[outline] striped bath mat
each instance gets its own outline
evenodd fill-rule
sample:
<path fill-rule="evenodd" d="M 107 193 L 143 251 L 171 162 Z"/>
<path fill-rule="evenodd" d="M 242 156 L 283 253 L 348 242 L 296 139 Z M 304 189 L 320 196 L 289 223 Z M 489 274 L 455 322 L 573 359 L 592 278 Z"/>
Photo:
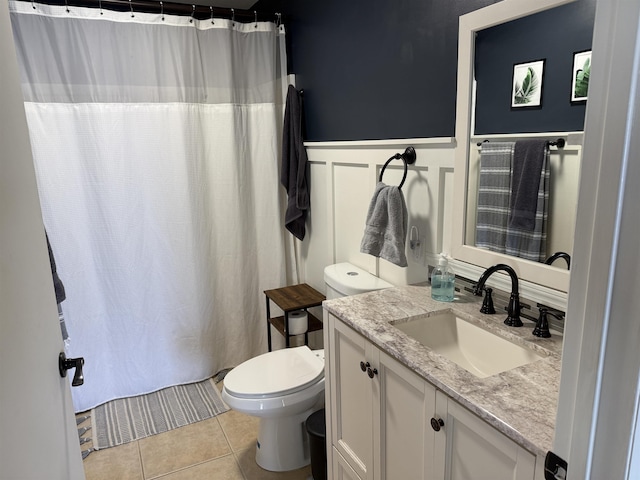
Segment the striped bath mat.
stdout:
<path fill-rule="evenodd" d="M 212 378 L 198 383 L 174 386 L 142 396 L 114 400 L 94 408 L 91 413 L 93 438 L 93 448 L 97 450 L 116 446 L 213 417 L 230 409 L 224 402 Z"/>

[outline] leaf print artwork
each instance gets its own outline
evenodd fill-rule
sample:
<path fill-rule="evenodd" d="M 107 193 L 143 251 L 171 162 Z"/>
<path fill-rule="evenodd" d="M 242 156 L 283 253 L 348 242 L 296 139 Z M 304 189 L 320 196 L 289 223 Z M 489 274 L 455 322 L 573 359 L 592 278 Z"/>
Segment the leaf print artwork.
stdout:
<path fill-rule="evenodd" d="M 542 84 L 544 64 L 544 60 L 514 65 L 513 82 L 511 105 L 513 108 L 522 107 L 539 107 L 541 104 Z"/>
<path fill-rule="evenodd" d="M 588 93 L 591 62 L 591 51 L 584 52 L 581 52 L 574 54 L 574 60 L 572 86 L 571 99 L 572 102 L 577 102 L 586 101 Z"/>
<path fill-rule="evenodd" d="M 518 104 L 527 104 L 532 102 L 535 94 L 539 86 L 539 81 L 535 72 L 531 67 L 528 67 L 526 75 L 521 85 L 516 83 L 514 100 Z"/>

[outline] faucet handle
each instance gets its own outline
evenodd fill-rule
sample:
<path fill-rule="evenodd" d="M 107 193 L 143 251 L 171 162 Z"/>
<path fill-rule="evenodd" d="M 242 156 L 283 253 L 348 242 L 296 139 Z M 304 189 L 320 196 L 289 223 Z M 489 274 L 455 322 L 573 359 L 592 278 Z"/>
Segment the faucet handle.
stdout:
<path fill-rule="evenodd" d="M 549 329 L 548 321 L 547 317 L 548 311 L 544 308 L 540 308 L 539 311 L 540 313 L 534 329 L 532 333 L 535 336 L 543 338 L 547 338 L 551 337 Z"/>
<path fill-rule="evenodd" d="M 539 309 L 540 315 L 536 323 L 536 325 L 532 333 L 535 336 L 543 338 L 548 338 L 552 336 L 549 330 L 549 326 L 548 322 L 547 315 L 551 315 L 559 320 L 563 320 L 564 316 L 563 312 L 558 312 L 553 309 L 549 310 L 549 308 L 545 306 L 539 305 Z"/>
<path fill-rule="evenodd" d="M 484 289 L 486 293 L 483 302 L 480 312 L 484 314 L 495 314 L 496 312 L 493 302 L 492 295 L 492 288 L 488 287 Z"/>

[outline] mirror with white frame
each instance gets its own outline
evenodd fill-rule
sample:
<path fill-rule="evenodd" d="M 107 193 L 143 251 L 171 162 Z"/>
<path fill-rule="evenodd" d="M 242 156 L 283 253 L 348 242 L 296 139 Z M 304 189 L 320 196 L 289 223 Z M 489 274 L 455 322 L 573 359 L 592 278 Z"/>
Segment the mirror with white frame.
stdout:
<path fill-rule="evenodd" d="M 584 113 L 584 103 L 571 102 L 569 87 L 563 99 L 554 98 L 553 90 L 544 91 L 545 81 L 550 85 L 560 85 L 564 80 L 552 77 L 565 69 L 550 61 L 545 64 L 542 105 L 538 108 L 517 109 L 511 108 L 511 71 L 517 62 L 500 58 L 502 72 L 483 61 L 482 68 L 496 70 L 492 73 L 497 80 L 485 82 L 483 95 L 488 82 L 496 91 L 494 97 L 490 95 L 476 98 L 475 68 L 482 56 L 476 57 L 482 36 L 503 44 L 512 42 L 503 36 L 504 32 L 522 31 L 531 38 L 531 45 L 517 51 L 512 58 L 523 62 L 541 59 L 548 53 L 536 51 L 536 42 L 545 36 L 544 32 L 528 31 L 530 19 L 543 15 L 553 20 L 548 27 L 557 31 L 560 22 L 572 22 L 570 7 L 562 7 L 575 0 L 505 0 L 460 17 L 456 124 L 456 142 L 454 215 L 452 254 L 458 264 L 469 267 L 466 272 L 471 279 L 479 271 L 498 263 L 507 263 L 515 268 L 520 278 L 526 282 L 566 294 L 569 283 L 569 271 L 565 262 L 557 261 L 550 265 L 476 247 L 475 238 L 476 205 L 480 148 L 482 142 L 514 141 L 529 138 L 567 142 L 563 148 L 550 147 L 551 186 L 549 197 L 547 252 L 551 255 L 556 252 L 572 253 L 573 239 Z M 571 69 L 574 45 L 564 45 L 563 54 Z M 563 123 L 557 121 L 559 108 L 573 117 Z M 493 48 L 488 56 L 501 57 L 499 49 Z M 485 108 L 493 103 L 496 112 Z M 590 47 L 592 24 L 587 41 Z M 569 70 L 566 81 L 571 85 Z M 586 9 L 595 9 L 595 2 Z"/>

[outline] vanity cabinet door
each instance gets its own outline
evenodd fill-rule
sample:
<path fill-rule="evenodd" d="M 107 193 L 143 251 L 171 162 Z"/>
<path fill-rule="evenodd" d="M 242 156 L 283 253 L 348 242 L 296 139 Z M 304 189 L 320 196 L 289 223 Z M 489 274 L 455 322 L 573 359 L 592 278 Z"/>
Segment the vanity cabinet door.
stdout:
<path fill-rule="evenodd" d="M 333 449 L 333 457 L 334 461 L 333 466 L 328 465 L 328 469 L 332 469 L 332 475 L 330 478 L 333 480 L 361 480 L 360 478 L 350 466 L 344 459 L 340 453 L 334 447 L 330 447 Z"/>
<path fill-rule="evenodd" d="M 535 456 L 520 446 L 442 393 L 436 392 L 436 411 L 445 424 L 440 431 L 436 433 L 436 458 L 443 460 L 436 468 L 438 477 L 448 480 L 533 480 L 535 472 Z"/>
<path fill-rule="evenodd" d="M 371 365 L 372 345 L 360 335 L 332 316 L 329 329 L 330 381 L 330 395 L 331 443 L 346 462 L 362 480 L 373 480 L 373 397 L 375 382 L 367 375 L 367 362 Z M 338 456 L 334 454 L 334 465 Z"/>
<path fill-rule="evenodd" d="M 429 423 L 435 409 L 436 392 L 434 387 L 412 372 L 408 368 L 379 350 L 378 374 L 379 404 L 373 408 L 379 412 L 379 425 L 373 426 L 378 431 L 376 437 L 379 441 L 380 475 L 376 474 L 376 479 L 383 480 L 409 479 L 416 480 L 434 480 L 434 454 L 435 432 Z"/>
<path fill-rule="evenodd" d="M 331 315 L 325 330 L 328 335 L 328 349 L 330 371 L 325 374 L 330 378 L 330 408 L 329 412 L 333 463 L 332 467 L 333 479 L 352 478 L 354 473 L 360 480 L 433 480 L 434 458 L 434 432 L 429 423 L 435 408 L 435 388 L 392 357 L 382 352 L 362 336 Z"/>

